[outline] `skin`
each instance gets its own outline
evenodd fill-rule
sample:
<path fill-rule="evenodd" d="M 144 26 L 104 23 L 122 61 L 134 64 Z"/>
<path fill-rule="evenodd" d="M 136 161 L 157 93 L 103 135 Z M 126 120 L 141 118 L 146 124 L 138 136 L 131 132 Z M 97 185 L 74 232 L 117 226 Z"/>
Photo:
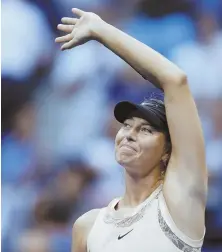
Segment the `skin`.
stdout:
<path fill-rule="evenodd" d="M 68 34 L 55 39 L 57 43 L 62 43 L 61 50 L 67 50 L 78 46 L 85 43 L 90 40 L 96 40 L 112 51 L 126 62 L 145 79 L 164 91 L 166 112 L 172 145 L 172 150 L 165 177 L 163 187 L 163 193 L 168 209 L 175 224 L 184 234 L 195 240 L 202 239 L 205 227 L 205 211 L 207 195 L 207 184 L 208 178 L 205 154 L 205 149 L 202 130 L 196 106 L 190 91 L 186 75 L 183 71 L 156 51 L 114 27 L 108 24 L 95 14 L 77 9 L 72 9 L 73 13 L 79 18 L 62 18 L 63 24 L 58 25 L 58 29 Z M 127 185 L 126 189 L 125 200 L 122 204 L 122 207 L 127 206 L 132 207 L 140 202 L 144 197 L 152 192 L 157 176 L 153 171 L 158 171 L 158 169 L 152 169 L 155 165 L 157 160 L 161 158 L 161 147 L 160 140 L 154 141 L 153 135 L 146 144 L 138 137 L 137 142 L 132 142 L 138 150 L 134 154 L 130 155 L 128 150 L 117 147 L 117 160 L 123 164 L 126 172 L 126 181 Z M 76 237 L 81 236 L 84 242 L 75 242 L 73 246 L 73 251 L 87 251 L 85 242 L 89 231 L 96 217 L 95 211 L 86 214 L 78 219 L 73 229 Z M 146 170 L 143 161 L 146 159 L 144 154 L 149 144 L 154 148 L 147 152 L 149 163 Z M 153 155 L 149 154 L 156 148 L 159 150 L 158 154 Z M 138 192 L 138 197 L 135 196 L 135 192 Z M 141 159 L 137 159 L 140 155 Z"/>
<path fill-rule="evenodd" d="M 160 161 L 164 153 L 165 137 L 163 133 L 156 131 L 146 120 L 137 117 L 133 117 L 133 118 L 125 120 L 122 127 L 117 134 L 115 141 L 115 145 L 116 157 L 117 162 L 125 168 L 129 174 L 133 172 L 133 176 L 141 177 L 145 176 L 153 169 L 159 166 Z"/>
<path fill-rule="evenodd" d="M 165 135 L 161 132 L 156 131 L 146 120 L 136 117 L 125 120 L 125 121 L 116 136 L 115 143 L 116 161 L 125 168 L 125 175 L 126 191 L 122 201 L 124 201 L 119 203 L 119 208 L 121 205 L 128 206 L 135 206 L 144 201 L 159 184 L 161 176 L 161 160 L 164 160 L 169 157 L 165 150 L 165 143 L 166 145 Z"/>

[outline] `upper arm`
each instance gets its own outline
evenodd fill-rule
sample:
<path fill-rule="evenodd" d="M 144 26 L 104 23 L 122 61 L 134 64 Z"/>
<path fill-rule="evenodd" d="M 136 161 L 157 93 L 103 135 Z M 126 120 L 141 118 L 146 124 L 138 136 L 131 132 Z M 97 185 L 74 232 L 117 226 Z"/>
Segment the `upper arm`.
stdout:
<path fill-rule="evenodd" d="M 84 232 L 84 229 L 80 220 L 79 219 L 74 223 L 72 233 L 72 252 L 87 252 L 86 239 Z"/>
<path fill-rule="evenodd" d="M 190 181 L 184 181 L 184 183 L 189 185 L 194 184 L 194 186 L 204 190 L 206 182 L 207 172 L 206 166 L 205 149 L 203 135 L 200 121 L 195 103 L 190 91 L 186 78 L 184 77 L 179 84 L 172 86 L 165 90 L 165 102 L 167 119 L 171 138 L 172 147 L 172 151 L 170 160 L 169 165 L 169 170 L 174 170 L 177 176 L 185 178 Z"/>
<path fill-rule="evenodd" d="M 73 226 L 72 235 L 72 252 L 87 252 L 87 238 L 90 231 L 92 227 L 99 212 L 99 209 L 94 209 L 86 213 L 77 219 Z"/>
<path fill-rule="evenodd" d="M 192 225 L 201 227 L 198 229 L 201 230 L 204 225 L 204 215 L 206 199 L 207 181 L 207 173 L 205 157 L 205 151 L 203 135 L 200 121 L 195 103 L 188 86 L 185 75 L 181 79 L 178 83 L 173 84 L 164 90 L 165 94 L 165 100 L 166 112 L 171 139 L 172 145 L 172 151 L 165 178 L 163 192 L 168 206 L 174 220 L 176 222 L 178 221 L 179 225 L 187 224 L 189 229 Z"/>

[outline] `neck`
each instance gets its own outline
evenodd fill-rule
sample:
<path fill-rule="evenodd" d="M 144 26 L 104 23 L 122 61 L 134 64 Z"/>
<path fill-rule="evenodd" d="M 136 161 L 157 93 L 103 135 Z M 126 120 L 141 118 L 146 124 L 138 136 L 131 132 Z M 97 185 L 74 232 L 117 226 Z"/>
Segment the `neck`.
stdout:
<path fill-rule="evenodd" d="M 126 207 L 135 207 L 141 203 L 149 197 L 152 193 L 163 181 L 161 178 L 160 170 L 158 169 L 153 169 L 147 176 L 143 177 L 139 177 L 135 178 L 136 177 L 129 174 L 129 173 L 125 172 L 125 177 L 126 189 L 125 194 L 123 198 L 122 204 Z"/>

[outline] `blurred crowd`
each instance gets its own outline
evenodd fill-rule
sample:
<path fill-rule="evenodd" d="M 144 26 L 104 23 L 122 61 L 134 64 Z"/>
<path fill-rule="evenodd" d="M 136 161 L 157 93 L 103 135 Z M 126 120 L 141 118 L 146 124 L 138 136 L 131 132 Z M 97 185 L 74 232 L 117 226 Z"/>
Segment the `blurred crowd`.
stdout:
<path fill-rule="evenodd" d="M 122 168 L 115 162 L 114 151 L 114 139 L 119 127 L 113 116 L 113 107 L 116 102 L 127 99 L 138 103 L 155 92 L 155 88 L 136 73 L 124 62 L 103 46 L 94 41 L 69 51 L 61 52 L 53 40 L 60 34 L 56 28 L 62 16 L 72 16 L 71 7 L 78 7 L 98 14 L 105 20 L 150 46 L 174 62 L 187 73 L 191 90 L 194 96 L 202 123 L 205 138 L 209 176 L 209 190 L 206 215 L 206 236 L 203 251 L 208 252 L 222 251 L 222 84 L 222 0 L 216 0 L 46 0 L 2 0 L 2 125 L 2 158 L 1 162 L 2 192 L 2 252 L 71 252 L 72 225 L 79 216 L 88 210 L 105 206 L 115 197 L 120 196 L 124 191 L 124 181 Z"/>

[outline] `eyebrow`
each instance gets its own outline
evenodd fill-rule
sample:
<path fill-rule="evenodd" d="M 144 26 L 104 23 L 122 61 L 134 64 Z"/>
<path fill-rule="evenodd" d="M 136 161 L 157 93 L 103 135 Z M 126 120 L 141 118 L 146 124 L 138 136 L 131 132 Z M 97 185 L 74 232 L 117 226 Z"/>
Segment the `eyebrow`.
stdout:
<path fill-rule="evenodd" d="M 141 126 L 149 126 L 153 128 L 153 127 L 149 122 L 145 121 L 143 122 L 142 122 L 138 125 Z M 135 119 L 131 118 L 129 118 L 124 121 L 128 121 L 127 120 L 135 121 Z"/>
<path fill-rule="evenodd" d="M 144 126 L 148 126 L 152 127 L 150 123 L 146 122 L 143 122 L 139 125 Z"/>

